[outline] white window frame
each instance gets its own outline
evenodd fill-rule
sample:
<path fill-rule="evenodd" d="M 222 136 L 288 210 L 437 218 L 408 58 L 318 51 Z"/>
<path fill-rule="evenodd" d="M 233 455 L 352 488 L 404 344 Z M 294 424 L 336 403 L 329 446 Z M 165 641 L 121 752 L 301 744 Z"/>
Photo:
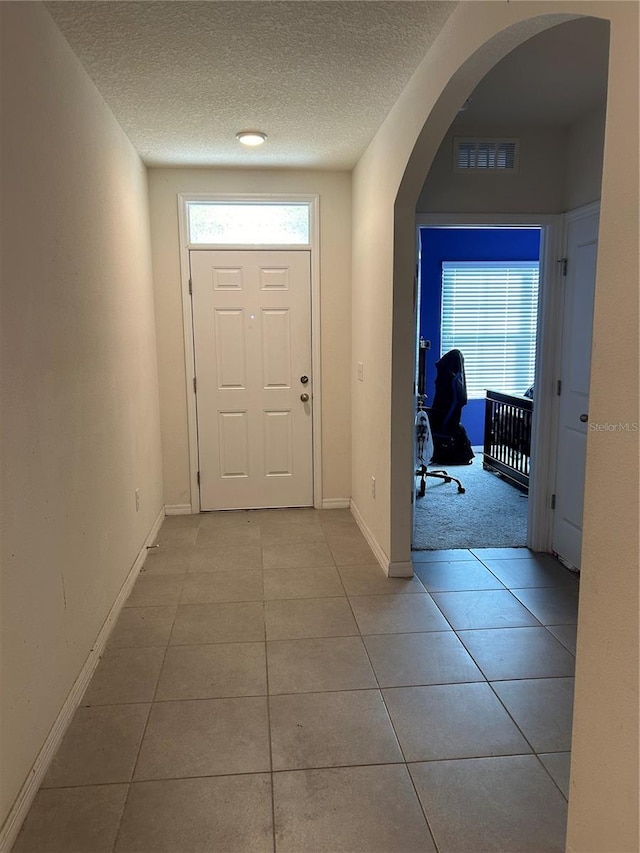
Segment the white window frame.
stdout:
<path fill-rule="evenodd" d="M 313 499 L 315 508 L 322 508 L 322 440 L 321 429 L 322 393 L 320 331 L 319 196 L 315 194 L 229 194 L 207 193 L 179 193 L 177 199 L 180 249 L 181 290 L 185 355 L 185 384 L 187 392 L 187 407 L 191 513 L 200 513 L 200 497 L 198 481 L 198 453 L 196 400 L 193 381 L 195 374 L 195 351 L 193 337 L 193 325 L 192 302 L 190 292 L 190 269 L 189 256 L 191 251 L 229 250 L 296 251 L 309 252 L 311 261 L 311 316 L 313 396 L 312 418 L 313 432 Z M 273 244 L 269 243 L 221 244 L 190 243 L 188 216 L 188 206 L 190 202 L 271 204 L 286 203 L 308 204 L 309 210 L 309 244 Z"/>
<path fill-rule="evenodd" d="M 216 242 L 212 243 L 189 243 L 190 250 L 230 250 L 241 251 L 250 249 L 295 251 L 300 250 L 310 251 L 312 247 L 312 222 L 313 216 L 312 201 L 311 197 L 292 197 L 252 196 L 248 197 L 230 196 L 222 196 L 199 198 L 192 195 L 185 198 L 184 208 L 186 215 L 186 224 L 188 239 L 190 241 L 188 208 L 190 203 L 209 204 L 234 204 L 240 206 L 248 204 L 270 206 L 283 206 L 287 204 L 294 204 L 307 207 L 309 215 L 309 240 L 305 243 L 279 243 L 275 242 L 235 243 Z"/>
<path fill-rule="evenodd" d="M 551 496 L 555 485 L 559 405 L 556 393 L 556 381 L 559 374 L 563 300 L 561 265 L 557 262 L 562 252 L 562 215 L 504 214 L 434 214 L 416 214 L 416 240 L 419 254 L 421 228 L 538 227 L 541 231 L 536 373 L 532 427 L 530 486 L 528 504 L 527 547 L 534 551 L 549 552 L 552 542 L 553 512 L 551 508 Z"/>

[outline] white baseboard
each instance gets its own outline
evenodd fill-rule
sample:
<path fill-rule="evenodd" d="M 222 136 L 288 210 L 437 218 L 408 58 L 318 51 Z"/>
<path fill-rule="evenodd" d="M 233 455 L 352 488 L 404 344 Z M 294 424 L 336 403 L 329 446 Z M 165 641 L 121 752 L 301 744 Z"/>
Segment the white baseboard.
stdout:
<path fill-rule="evenodd" d="M 380 546 L 371 531 L 366 524 L 353 500 L 351 502 L 351 511 L 354 518 L 380 565 L 388 577 L 412 578 L 413 574 L 413 566 L 411 561 L 405 562 L 391 562 L 385 552 Z"/>
<path fill-rule="evenodd" d="M 192 509 L 191 504 L 176 504 L 174 505 L 165 505 L 164 512 L 166 516 L 184 515 L 188 515 L 192 514 Z"/>
<path fill-rule="evenodd" d="M 339 509 L 346 509 L 350 508 L 351 502 L 349 498 L 332 498 L 328 499 L 322 499 L 322 510 Z"/>
<path fill-rule="evenodd" d="M 388 557 L 375 538 L 373 534 L 366 524 L 355 503 L 351 499 L 350 504 L 351 512 L 358 526 L 363 534 L 385 574 L 389 575 L 389 570 L 390 562 Z"/>
<path fill-rule="evenodd" d="M 411 561 L 407 561 L 403 562 L 390 562 L 388 574 L 389 577 L 404 578 L 412 578 L 414 573 L 413 569 L 413 565 Z"/>
<path fill-rule="evenodd" d="M 83 666 L 54 723 L 0 831 L 0 853 L 9 853 L 13 845 L 46 773 L 98 664 L 112 629 L 146 558 L 148 548 L 156 538 L 165 514 L 164 507 L 156 519 L 99 633 Z"/>

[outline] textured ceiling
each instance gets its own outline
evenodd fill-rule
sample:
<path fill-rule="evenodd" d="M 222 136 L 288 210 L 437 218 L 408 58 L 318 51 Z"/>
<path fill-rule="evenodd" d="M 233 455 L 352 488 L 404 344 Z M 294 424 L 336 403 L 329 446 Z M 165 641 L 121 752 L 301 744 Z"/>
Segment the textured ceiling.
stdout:
<path fill-rule="evenodd" d="M 263 166 L 350 169 L 355 164 L 453 10 L 456 3 L 393 0 L 389 2 L 281 2 L 277 0 L 236 2 L 83 2 L 48 2 L 46 7 L 147 165 Z M 235 134 L 246 127 L 267 132 L 268 142 L 259 149 L 247 150 L 236 142 Z"/>
<path fill-rule="evenodd" d="M 54 0 L 46 6 L 147 165 L 266 167 L 352 169 L 454 8 L 456 3 L 392 0 L 346 0 L 334 3 L 329 0 L 209 0 L 205 2 L 107 2 Z M 566 126 L 607 99 L 608 24 L 588 17 L 565 23 L 530 39 L 506 57 L 478 84 L 466 110 L 458 115 L 455 126 L 526 124 Z M 267 132 L 269 141 L 259 149 L 247 149 L 237 143 L 235 133 L 246 128 Z"/>

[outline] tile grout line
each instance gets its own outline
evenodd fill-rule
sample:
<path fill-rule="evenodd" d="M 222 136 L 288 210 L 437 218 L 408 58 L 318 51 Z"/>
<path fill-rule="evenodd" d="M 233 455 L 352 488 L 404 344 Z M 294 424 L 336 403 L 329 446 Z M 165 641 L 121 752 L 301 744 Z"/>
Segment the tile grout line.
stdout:
<path fill-rule="evenodd" d="M 266 603 L 264 596 L 264 586 L 263 588 L 263 619 L 265 674 L 266 684 L 267 731 L 269 752 L 270 770 L 271 806 L 272 830 L 272 843 L 274 853 L 276 850 L 276 827 L 275 804 L 275 794 L 272 738 L 270 689 L 267 638 Z M 261 547 L 261 560 L 263 563 L 262 549 Z"/>
<path fill-rule="evenodd" d="M 492 681 L 488 677 L 474 656 L 472 652 L 464 643 L 458 632 L 454 630 L 456 635 L 478 668 L 485 678 L 486 682 L 522 736 L 531 749 L 533 754 L 537 759 L 560 792 L 566 801 L 567 800 L 553 777 L 540 758 L 534 747 L 509 711 L 499 695 L 493 687 Z M 493 679 L 493 681 L 533 681 L 550 678 L 564 678 L 572 676 L 538 676 L 530 678 Z M 545 625 L 541 626 L 548 631 Z"/>
<path fill-rule="evenodd" d="M 476 761 L 497 758 L 532 757 L 542 755 L 567 755 L 569 750 L 561 750 L 542 753 L 513 753 L 469 756 L 460 758 L 434 758 L 426 759 L 365 762 L 354 764 L 313 765 L 306 767 L 288 767 L 272 771 L 274 775 L 289 773 L 303 773 L 308 770 L 316 771 L 365 767 L 383 767 L 394 766 L 407 767 L 420 764 L 437 764 L 455 761 Z M 52 786 L 41 790 L 48 791 L 82 790 L 87 788 L 127 786 L 131 784 L 154 783 L 160 783 L 170 781 L 186 781 L 194 779 L 213 779 L 234 778 L 240 776 L 265 776 L 270 772 L 262 770 L 247 770 L 240 772 L 234 772 L 180 776 L 174 776 L 152 777 L 138 780 L 134 783 L 121 782 L 105 782 L 86 784 Z M 377 692 L 374 687 L 370 690 Z"/>
<path fill-rule="evenodd" d="M 162 662 L 156 683 L 152 700 L 149 704 L 149 708 L 138 747 L 133 764 L 127 788 L 127 792 L 124 803 L 117 830 L 111 851 L 115 851 L 121 834 L 123 820 L 128 804 L 135 773 L 151 716 L 153 706 L 166 656 L 169 646 L 169 637 L 165 648 Z"/>
<path fill-rule="evenodd" d="M 166 645 L 164 647 L 164 653 L 161 666 L 160 666 L 152 700 L 148 703 L 149 707 L 142 733 L 133 763 L 129 780 L 127 784 L 127 791 L 114 840 L 111 848 L 112 852 L 116 850 L 121 833 L 124 816 L 128 805 L 135 772 L 144 740 L 150 720 L 153 704 L 157 691 L 161 674 L 169 647 L 169 643 L 177 615 L 178 605 L 176 605 L 176 609 Z"/>
<path fill-rule="evenodd" d="M 568 802 L 568 799 L 560 789 L 559 786 L 548 769 L 540 759 L 540 755 L 513 716 L 494 688 L 492 683 L 488 681 L 487 683 L 507 714 L 531 749 L 531 753 L 537 760 L 565 800 Z M 568 752 L 564 750 L 559 753 Z M 525 681 L 530 679 L 521 679 Z M 568 750 L 569 754 L 572 750 Z"/>
<path fill-rule="evenodd" d="M 365 640 L 367 636 L 376 636 L 391 637 L 401 635 L 428 634 L 437 633 L 453 633 L 476 665 L 484 679 L 483 682 L 472 681 L 466 682 L 456 682 L 457 684 L 488 683 L 492 691 L 524 740 L 531 749 L 531 754 L 535 755 L 537 759 L 565 800 L 567 799 L 551 774 L 544 764 L 524 733 L 520 728 L 489 680 L 467 647 L 463 643 L 459 634 L 453 627 L 428 590 L 426 592 L 451 628 L 439 631 L 419 631 L 389 632 L 381 634 L 363 634 L 358 623 L 352 604 L 351 598 L 356 598 L 360 596 L 348 596 L 339 568 L 357 568 L 357 566 L 348 566 L 340 567 L 336 565 L 332 549 L 327 545 L 334 560 L 334 566 L 329 568 L 336 568 L 345 596 L 339 595 L 331 596 L 320 596 L 286 599 L 272 599 L 276 601 L 291 601 L 340 599 L 346 597 L 358 634 L 334 635 L 314 637 L 289 638 L 278 642 L 295 642 L 300 640 L 337 639 L 359 636 L 364 649 L 377 687 L 355 688 L 357 690 L 377 691 L 382 700 L 388 720 L 395 737 L 402 758 L 402 762 L 382 762 L 382 764 L 403 766 L 409 775 L 414 792 L 417 797 L 430 834 L 436 850 L 439 850 L 426 813 L 419 795 L 412 775 L 409 769 L 410 764 L 420 764 L 420 761 L 408 762 L 398 736 L 390 713 L 376 672 L 371 660 Z M 171 641 L 173 636 L 179 608 L 193 605 L 249 603 L 253 602 L 257 603 L 260 599 L 244 599 L 233 601 L 191 602 L 187 604 L 182 603 L 187 573 L 170 573 L 174 575 L 179 574 L 182 578 L 179 600 L 175 607 L 175 612 L 166 643 L 155 646 L 127 646 L 114 648 L 164 648 L 164 653 L 155 686 L 149 709 L 129 780 L 127 784 L 127 790 L 111 850 L 115 850 L 120 840 L 124 814 L 128 805 L 133 779 L 149 724 L 154 704 L 160 704 L 164 702 L 179 701 L 194 701 L 187 699 L 171 699 L 161 700 L 157 699 L 160 682 L 169 649 L 173 647 L 177 648 L 205 646 L 227 645 L 252 642 L 258 641 L 238 641 L 219 643 L 188 643 L 172 646 Z M 275 802 L 274 779 L 275 774 L 281 772 L 291 772 L 291 770 L 325 770 L 334 767 L 353 768 L 363 766 L 379 766 L 381 762 L 367 765 L 356 764 L 321 766 L 317 768 L 293 768 L 289 770 L 285 769 L 281 771 L 274 771 L 271 717 L 271 691 L 269 679 L 269 667 L 268 663 L 266 609 L 267 601 L 265 597 L 263 588 L 262 604 L 264 651 L 266 686 L 266 694 L 255 694 L 259 696 L 265 695 L 267 710 L 267 719 L 269 744 L 271 795 L 273 849 L 275 853 L 276 844 Z M 174 777 L 178 779 L 230 777 L 248 775 L 262 775 L 265 771 L 255 771 L 247 773 L 210 774 L 202 776 L 195 776 Z M 345 688 L 341 690 L 321 690 L 305 691 L 301 693 L 283 694 L 272 694 L 275 695 L 294 695 L 325 694 L 345 692 L 352 692 L 353 688 Z M 566 678 L 572 676 L 538 676 L 533 678 L 525 678 L 493 679 L 497 682 L 510 681 L 534 681 L 540 678 Z M 213 697 L 200 697 L 195 701 L 200 701 L 240 698 L 252 698 L 248 696 L 231 697 L 223 696 L 215 696 Z M 532 614 L 535 619 L 540 622 L 540 627 L 544 627 L 549 634 L 570 654 L 575 657 L 571 652 L 545 625 Z M 195 545 L 182 547 L 174 549 L 178 552 L 184 550 L 187 554 L 193 552 Z M 135 705 L 148 703 L 133 702 L 131 703 L 111 703 L 115 705 Z M 260 550 L 261 558 L 261 569 L 264 577 L 263 558 L 263 550 L 261 546 Z M 162 607 L 167 605 L 136 605 L 136 607 Z M 405 685 L 409 687 L 427 687 L 436 685 L 428 684 L 426 685 Z M 89 786 L 78 785 L 80 786 L 60 786 L 70 788 L 81 788 Z M 167 781 L 166 777 L 158 780 L 137 780 L 140 781 Z M 482 561 L 473 553 L 473 558 L 483 565 Z M 475 758 L 494 757 L 502 756 L 474 756 Z M 505 588 L 519 601 L 510 588 Z M 559 755 L 567 750 L 555 750 Z M 108 705 L 96 705 L 91 707 L 108 707 Z M 122 782 L 104 783 L 105 784 L 123 784 Z M 499 626 L 493 630 L 499 630 L 506 626 Z M 451 759 L 435 759 L 432 761 L 442 761 Z M 493 574 L 488 566 L 483 567 Z M 460 629 L 470 632 L 475 629 Z M 519 602 L 524 608 L 529 610 L 523 603 Z M 539 627 L 537 626 L 517 626 L 521 627 Z M 375 595 L 364 593 L 373 598 Z M 234 573 L 241 570 L 229 570 Z M 216 574 L 209 572 L 203 573 L 204 574 Z M 305 571 L 303 566 L 299 571 Z M 478 630 L 491 630 L 493 629 L 477 629 Z M 446 685 L 451 682 L 442 682 Z M 396 685 L 397 688 L 403 685 Z M 238 530 L 239 535 L 242 530 Z M 307 567 L 312 569 L 317 567 Z"/>
<path fill-rule="evenodd" d="M 473 656 L 470 650 L 463 644 L 463 646 L 481 673 L 484 677 L 484 682 L 474 682 L 477 683 L 483 683 L 487 684 L 490 688 L 493 694 L 497 699 L 502 707 L 503 707 L 509 718 L 513 723 L 517 730 L 522 736 L 524 740 L 532 751 L 528 754 L 535 756 L 537 761 L 543 768 L 548 777 L 549 777 L 555 786 L 566 801 L 568 799 L 564 795 L 562 791 L 560 790 L 559 786 L 553 777 L 540 758 L 539 754 L 536 751 L 532 744 L 526 736 L 509 711 L 502 701 L 501 697 L 497 693 L 493 687 L 492 683 L 489 680 L 477 661 Z M 410 772 L 409 775 L 417 795 L 424 814 L 431 832 L 431 827 L 430 827 L 427 815 L 422 806 L 422 803 L 418 794 L 417 789 L 415 789 L 415 785 L 412 774 Z M 452 630 L 460 642 L 462 642 L 461 638 L 458 635 L 458 631 L 451 625 Z M 395 726 L 393 726 L 393 721 L 387 709 L 391 723 L 393 728 L 395 733 Z M 399 738 L 397 738 L 401 750 L 404 758 L 404 751 L 400 743 Z M 530 680 L 537 680 L 535 679 L 505 679 L 508 680 L 523 680 L 521 681 Z M 505 589 L 513 595 L 513 593 L 511 589 L 505 586 Z M 386 702 L 384 698 L 384 694 L 381 689 L 381 693 L 386 708 Z M 440 611 L 446 620 L 451 624 L 444 613 L 444 612 Z M 437 843 L 432 831 L 432 836 L 437 849 Z M 541 627 L 543 627 L 548 630 L 547 626 L 540 622 Z M 497 756 L 485 756 L 488 757 L 510 757 L 508 756 Z M 405 758 L 405 765 L 409 765 L 407 764 L 411 763 L 406 761 L 406 756 Z M 448 759 L 435 759 L 441 761 L 446 760 L 450 760 Z M 537 621 L 539 621 L 535 615 L 536 614 L 532 614 Z M 437 601 L 432 598 L 437 607 Z M 492 571 L 486 566 L 485 567 L 488 571 Z M 516 596 L 512 596 L 517 600 L 519 601 Z M 500 583 L 500 579 L 495 576 Z M 412 763 L 422 763 L 420 762 L 411 762 Z M 427 686 L 435 686 L 433 685 L 424 685 Z M 466 683 L 473 683 L 471 682 L 463 682 Z M 527 610 L 526 605 L 523 604 Z M 479 558 L 475 557 L 480 561 Z M 468 630 L 473 630 L 472 628 Z M 504 678 L 500 680 L 505 680 Z M 365 646 L 366 649 L 366 643 Z"/>
<path fill-rule="evenodd" d="M 360 638 L 372 672 L 376 682 L 379 695 L 384 707 L 387 718 L 402 757 L 405 770 L 408 776 L 419 806 L 424 818 L 428 833 L 433 843 L 436 853 L 440 852 L 432 828 L 425 810 L 417 791 L 413 777 L 409 769 L 407 759 L 391 715 L 385 699 L 384 693 L 364 639 L 364 635 L 360 632 Z M 357 625 L 356 616 L 348 596 L 347 599 Z"/>
<path fill-rule="evenodd" d="M 114 853 L 119 839 L 122 823 L 124 816 L 125 811 L 128 803 L 131 786 L 131 782 L 127 783 L 127 788 L 126 795 L 124 799 L 122 808 L 118 822 L 117 829 L 111 847 L 111 853 Z"/>
<path fill-rule="evenodd" d="M 536 758 L 559 792 L 566 802 L 568 803 L 568 798 L 561 789 L 559 785 L 549 770 L 541 759 L 539 753 L 534 753 Z M 569 761 L 571 760 L 571 750 L 568 751 Z M 566 754 L 564 753 L 543 753 L 546 754 Z"/>

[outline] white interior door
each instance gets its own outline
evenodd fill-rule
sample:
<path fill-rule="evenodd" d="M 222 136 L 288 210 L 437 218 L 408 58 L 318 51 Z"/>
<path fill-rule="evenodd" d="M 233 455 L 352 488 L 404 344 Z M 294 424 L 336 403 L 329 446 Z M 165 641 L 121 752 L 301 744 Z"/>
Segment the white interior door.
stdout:
<path fill-rule="evenodd" d="M 563 313 L 558 445 L 555 492 L 556 498 L 553 526 L 553 550 L 570 566 L 580 568 L 581 557 L 583 509 L 591 352 L 599 217 L 597 211 L 585 215 L 567 216 L 566 239 L 567 268 Z"/>
<path fill-rule="evenodd" d="M 192 288 L 201 510 L 306 506 L 313 505 L 313 480 L 310 273 L 310 253 L 306 251 L 190 251 Z"/>

